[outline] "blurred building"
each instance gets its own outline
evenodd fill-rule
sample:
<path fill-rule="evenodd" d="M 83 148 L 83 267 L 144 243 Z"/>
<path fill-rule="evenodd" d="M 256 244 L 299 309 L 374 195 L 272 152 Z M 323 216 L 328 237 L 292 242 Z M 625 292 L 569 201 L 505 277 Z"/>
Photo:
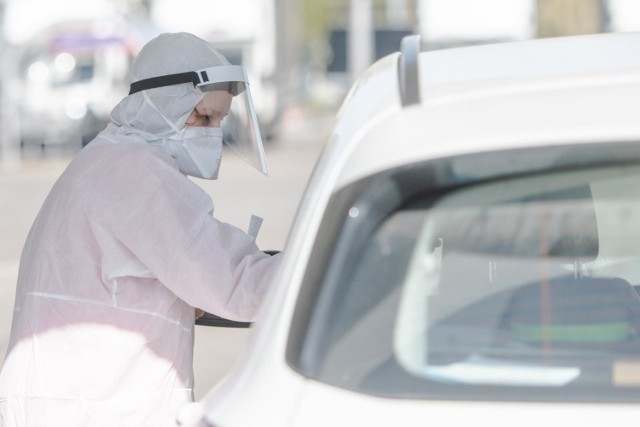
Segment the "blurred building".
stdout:
<path fill-rule="evenodd" d="M 126 91 L 126 69 L 135 53 L 145 42 L 162 31 L 190 31 L 210 41 L 233 62 L 247 66 L 263 135 L 269 136 L 276 131 L 283 110 L 292 102 L 304 100 L 336 108 L 357 76 L 372 62 L 397 50 L 403 37 L 411 33 L 421 34 L 425 47 L 431 49 L 541 37 L 609 31 L 640 31 L 640 0 L 213 0 L 0 0 L 3 67 L 0 82 L 0 153 L 3 163 L 19 160 L 19 147 L 32 145 L 44 147 L 66 143 L 77 149 L 105 124 L 109 110 Z"/>

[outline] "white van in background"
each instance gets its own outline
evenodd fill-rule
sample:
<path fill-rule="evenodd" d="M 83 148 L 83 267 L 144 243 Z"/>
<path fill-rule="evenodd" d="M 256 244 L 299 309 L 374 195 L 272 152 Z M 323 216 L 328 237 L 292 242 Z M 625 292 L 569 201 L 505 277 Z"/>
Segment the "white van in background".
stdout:
<path fill-rule="evenodd" d="M 26 43 L 20 49 L 17 81 L 20 87 L 19 122 L 21 148 L 38 145 L 43 151 L 52 146 L 67 146 L 75 150 L 87 144 L 108 123 L 110 111 L 128 91 L 128 79 L 130 63 L 138 47 L 120 34 L 112 32 L 97 33 L 91 24 L 86 22 L 74 23 L 65 22 L 51 27 Z"/>

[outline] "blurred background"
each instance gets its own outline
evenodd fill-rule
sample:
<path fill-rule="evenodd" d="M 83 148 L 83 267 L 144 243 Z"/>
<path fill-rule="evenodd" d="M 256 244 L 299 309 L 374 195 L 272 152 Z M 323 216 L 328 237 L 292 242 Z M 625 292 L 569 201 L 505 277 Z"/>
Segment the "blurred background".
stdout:
<path fill-rule="evenodd" d="M 28 230 L 51 186 L 75 154 L 106 126 L 111 109 L 128 91 L 130 65 L 137 52 L 149 40 L 162 32 L 188 31 L 208 40 L 232 62 L 246 67 L 266 149 L 270 175 L 268 179 L 248 168 L 232 155 L 225 155 L 219 181 L 196 180 L 213 197 L 217 218 L 246 229 L 251 213 L 266 219 L 257 243 L 265 249 L 282 249 L 309 175 L 330 133 L 337 109 L 357 76 L 374 61 L 397 50 L 404 34 L 421 34 L 425 49 L 434 49 L 557 36 L 640 30 L 640 0 L 85 0 L 0 0 L 0 199 L 4 207 L 0 216 L 0 357 L 4 354 L 9 334 L 19 258 Z M 198 398 L 230 368 L 246 344 L 250 330 L 204 328 L 198 326 L 196 340 L 196 394 Z"/>
<path fill-rule="evenodd" d="M 111 109 L 127 92 L 129 67 L 138 50 L 158 33 L 168 31 L 188 31 L 208 40 L 234 63 L 245 65 L 248 70 L 263 135 L 268 140 L 275 139 L 284 119 L 301 118 L 296 108 L 303 105 L 335 111 L 355 77 L 374 61 L 396 50 L 402 37 L 410 33 L 420 33 L 428 49 L 563 35 L 636 30 L 640 25 L 638 0 L 233 0 L 10 0 L 1 0 L 0 5 L 0 54 L 2 58 L 0 93 L 1 158 L 4 172 L 18 169 L 24 155 L 52 150 L 73 152 L 85 145 L 104 127 Z"/>

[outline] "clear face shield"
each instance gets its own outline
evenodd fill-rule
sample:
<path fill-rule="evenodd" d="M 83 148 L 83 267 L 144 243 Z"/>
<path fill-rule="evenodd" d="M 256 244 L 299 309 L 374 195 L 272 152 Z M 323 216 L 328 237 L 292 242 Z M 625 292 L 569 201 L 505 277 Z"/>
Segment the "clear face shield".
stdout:
<path fill-rule="evenodd" d="M 190 82 L 203 91 L 204 97 L 196 107 L 196 112 L 199 117 L 207 116 L 207 123 L 199 123 L 192 126 L 200 126 L 221 127 L 223 134 L 223 143 L 245 161 L 264 174 L 268 174 L 265 155 L 245 69 L 241 66 L 229 65 L 222 65 L 191 72 L 168 75 L 142 80 L 132 84 L 130 94 L 150 88 Z"/>
<path fill-rule="evenodd" d="M 198 86 L 206 93 L 200 104 L 207 111 L 220 112 L 222 119 L 220 123 L 223 133 L 223 143 L 249 164 L 266 175 L 267 171 L 265 155 L 257 120 L 244 68 L 239 66 L 222 66 L 206 70 L 208 75 L 213 74 L 213 79 L 219 82 Z M 230 106 L 223 105 L 225 99 L 230 100 Z"/>

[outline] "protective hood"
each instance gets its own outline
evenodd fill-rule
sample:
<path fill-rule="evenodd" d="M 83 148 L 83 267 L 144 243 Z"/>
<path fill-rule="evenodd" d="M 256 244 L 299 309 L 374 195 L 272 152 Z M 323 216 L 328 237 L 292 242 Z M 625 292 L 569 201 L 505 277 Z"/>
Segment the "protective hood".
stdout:
<path fill-rule="evenodd" d="M 251 165 L 263 173 L 267 174 L 266 160 L 251 96 L 247 76 L 244 67 L 232 65 L 205 41 L 188 33 L 169 33 L 160 35 L 145 45 L 133 63 L 131 91 L 112 111 L 111 118 L 116 125 L 126 128 L 127 133 L 136 134 L 151 143 L 161 144 L 170 139 L 175 140 L 184 128 L 187 118 L 208 92 L 225 91 L 233 96 L 228 112 L 221 125 L 223 132 L 223 143 Z"/>

